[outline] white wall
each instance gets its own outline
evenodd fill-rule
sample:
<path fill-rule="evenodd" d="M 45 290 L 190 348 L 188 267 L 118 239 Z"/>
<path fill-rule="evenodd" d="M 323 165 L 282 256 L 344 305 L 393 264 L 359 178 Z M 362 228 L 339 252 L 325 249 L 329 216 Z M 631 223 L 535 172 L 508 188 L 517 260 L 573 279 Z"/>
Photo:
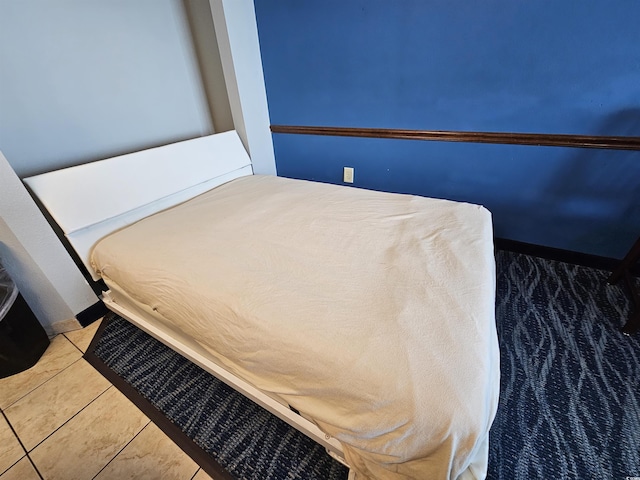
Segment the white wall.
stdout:
<path fill-rule="evenodd" d="M 212 133 L 213 125 L 237 129 L 254 163 L 255 173 L 276 173 L 253 2 L 249 0 L 211 0 L 211 8 L 206 0 L 0 0 L 0 149 L 7 158 L 0 156 L 0 251 L 12 275 L 36 316 L 50 333 L 73 329 L 74 316 L 98 300 L 18 179 L 34 174 Z M 206 102 L 214 106 L 224 103 L 212 116 Z M 109 202 L 109 191 L 96 193 Z M 225 90 L 214 84 L 224 78 Z M 197 42 L 198 60 L 191 42 Z M 205 31 L 215 23 L 215 33 Z M 212 14 L 215 18 L 192 17 Z"/>
<path fill-rule="evenodd" d="M 53 169 L 212 133 L 212 125 L 182 4 L 179 0 L 10 0 L 0 2 L 0 142 L 0 148 L 18 175 L 23 177 Z"/>
<path fill-rule="evenodd" d="M 222 132 L 234 129 L 234 125 L 219 51 L 209 0 L 182 0 L 186 16 L 188 20 L 195 51 L 214 128 L 215 132 Z"/>
<path fill-rule="evenodd" d="M 96 303 L 98 299 L 31 198 L 24 186 L 0 151 L 0 259 L 37 318 L 50 335 L 80 327 L 74 316 Z"/>
<path fill-rule="evenodd" d="M 213 129 L 182 4 L 179 0 L 39 0 L 17 1 L 0 1 L 0 149 L 8 161 L 0 157 L 0 255 L 23 295 L 39 320 L 50 334 L 80 327 L 74 316 L 99 301 L 36 206 L 18 178 L 75 164 L 210 133 Z"/>
<path fill-rule="evenodd" d="M 276 169 L 266 94 L 254 5 L 253 0 L 210 0 L 211 8 L 234 125 L 252 160 L 254 173 L 276 175 Z"/>

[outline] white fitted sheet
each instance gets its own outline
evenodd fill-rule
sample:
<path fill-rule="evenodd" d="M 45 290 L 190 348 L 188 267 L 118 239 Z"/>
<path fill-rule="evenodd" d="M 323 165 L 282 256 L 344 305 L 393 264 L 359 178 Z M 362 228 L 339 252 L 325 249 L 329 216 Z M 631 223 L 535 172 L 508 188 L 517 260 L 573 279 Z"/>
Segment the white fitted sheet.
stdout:
<path fill-rule="evenodd" d="M 490 212 L 477 205 L 401 195 L 267 176 L 251 176 L 233 180 L 185 203 L 146 218 L 99 241 L 92 254 L 92 263 L 109 287 L 126 292 L 129 298 L 154 312 L 154 316 L 201 344 L 217 363 L 271 395 L 281 398 L 342 443 L 346 458 L 358 478 L 482 478 L 486 472 L 488 433 L 497 408 L 499 385 L 499 359 L 494 315 L 495 273 Z"/>

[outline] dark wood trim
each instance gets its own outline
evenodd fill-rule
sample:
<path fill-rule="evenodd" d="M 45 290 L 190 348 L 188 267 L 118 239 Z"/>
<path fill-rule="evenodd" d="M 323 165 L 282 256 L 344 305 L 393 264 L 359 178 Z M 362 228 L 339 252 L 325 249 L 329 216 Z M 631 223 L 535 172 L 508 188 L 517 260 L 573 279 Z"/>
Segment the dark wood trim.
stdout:
<path fill-rule="evenodd" d="M 624 275 L 624 283 L 628 292 L 632 305 L 632 310 L 627 321 L 622 330 L 627 335 L 631 335 L 640 330 L 640 293 L 633 280 L 629 271 L 626 271 Z"/>
<path fill-rule="evenodd" d="M 630 315 L 629 319 L 623 329 L 624 333 L 630 335 L 640 330 L 640 291 L 636 286 L 631 276 L 633 269 L 637 267 L 640 259 L 640 236 L 619 264 L 613 271 L 608 280 L 610 284 L 617 284 L 621 278 L 623 280 L 633 304 L 634 309 Z"/>
<path fill-rule="evenodd" d="M 640 330 L 640 292 L 635 285 L 634 276 L 640 277 L 640 264 L 637 262 L 640 256 L 640 238 L 622 261 L 615 259 L 537 245 L 505 239 L 495 238 L 494 243 L 496 249 L 509 251 L 552 260 L 613 272 L 608 278 L 607 283 L 612 284 L 618 283 L 622 279 L 631 299 L 632 309 L 628 319 L 622 329 L 623 334 L 631 335 Z"/>
<path fill-rule="evenodd" d="M 103 332 L 110 320 L 108 315 L 101 324 L 83 358 L 89 363 L 115 387 L 130 400 L 177 445 L 203 469 L 208 475 L 217 480 L 234 480 L 233 476 L 220 465 L 215 459 L 199 446 L 176 425 L 172 422 L 158 409 L 135 389 L 112 370 L 93 352 Z"/>
<path fill-rule="evenodd" d="M 87 326 L 101 318 L 108 313 L 108 310 L 102 301 L 98 301 L 98 302 L 89 307 L 76 315 L 76 318 L 83 327 L 87 327 Z"/>
<path fill-rule="evenodd" d="M 615 269 L 612 273 L 608 280 L 609 283 L 614 284 L 618 282 L 623 277 L 626 272 L 630 272 L 632 268 L 636 265 L 640 259 L 640 236 L 622 260 L 619 263 Z"/>
<path fill-rule="evenodd" d="M 608 271 L 613 271 L 620 263 L 619 259 L 612 258 L 578 252 L 533 244 L 502 238 L 494 238 L 494 244 L 497 249 L 510 251 L 546 259 Z M 640 276 L 640 265 L 630 267 L 630 273 L 635 276 Z"/>
<path fill-rule="evenodd" d="M 529 133 L 497 132 L 438 131 L 393 129 L 314 126 L 271 125 L 271 133 L 288 134 L 355 137 L 367 138 L 398 139 L 432 141 L 525 145 L 624 150 L 640 150 L 640 137 L 622 136 L 603 136 Z"/>

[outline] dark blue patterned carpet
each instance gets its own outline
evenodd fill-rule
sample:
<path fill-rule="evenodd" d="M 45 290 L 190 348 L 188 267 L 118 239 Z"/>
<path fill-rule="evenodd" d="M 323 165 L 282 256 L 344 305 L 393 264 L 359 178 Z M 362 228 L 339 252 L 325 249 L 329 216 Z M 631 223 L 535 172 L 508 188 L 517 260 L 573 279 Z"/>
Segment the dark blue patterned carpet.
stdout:
<path fill-rule="evenodd" d="M 606 285 L 607 272 L 500 251 L 497 255 L 497 296 L 496 313 L 501 352 L 501 385 L 500 404 L 490 437 L 489 479 L 512 480 L 539 479 L 622 479 L 628 476 L 640 476 L 640 336 L 625 337 L 619 331 L 629 313 L 630 303 L 621 287 Z M 122 378 L 149 400 L 227 470 L 240 479 L 346 479 L 346 469 L 328 457 L 322 448 L 119 317 L 114 316 L 97 342 L 94 353 Z"/>
<path fill-rule="evenodd" d="M 201 448 L 212 456 L 215 461 L 236 478 L 251 480 L 342 480 L 347 478 L 348 470 L 328 455 L 322 447 L 265 410 L 247 399 L 214 377 L 118 316 L 109 313 L 108 322 L 94 350 L 95 355 L 147 399 Z"/>
<path fill-rule="evenodd" d="M 629 314 L 630 303 L 621 287 L 606 285 L 607 272 L 505 252 L 497 252 L 497 298 L 496 313 L 501 355 L 501 389 L 499 409 L 490 434 L 489 479 L 624 479 L 628 476 L 640 476 L 640 335 L 626 336 L 619 331 Z"/>

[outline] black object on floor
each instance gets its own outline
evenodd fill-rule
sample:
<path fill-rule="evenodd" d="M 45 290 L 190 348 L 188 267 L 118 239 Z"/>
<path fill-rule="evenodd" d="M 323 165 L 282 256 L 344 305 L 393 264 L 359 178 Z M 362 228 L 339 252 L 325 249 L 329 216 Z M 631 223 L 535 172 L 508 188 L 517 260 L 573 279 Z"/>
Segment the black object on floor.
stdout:
<path fill-rule="evenodd" d="M 49 339 L 44 329 L 39 322 L 2 265 L 0 263 L 0 379 L 23 371 L 35 365 L 49 345 Z"/>

